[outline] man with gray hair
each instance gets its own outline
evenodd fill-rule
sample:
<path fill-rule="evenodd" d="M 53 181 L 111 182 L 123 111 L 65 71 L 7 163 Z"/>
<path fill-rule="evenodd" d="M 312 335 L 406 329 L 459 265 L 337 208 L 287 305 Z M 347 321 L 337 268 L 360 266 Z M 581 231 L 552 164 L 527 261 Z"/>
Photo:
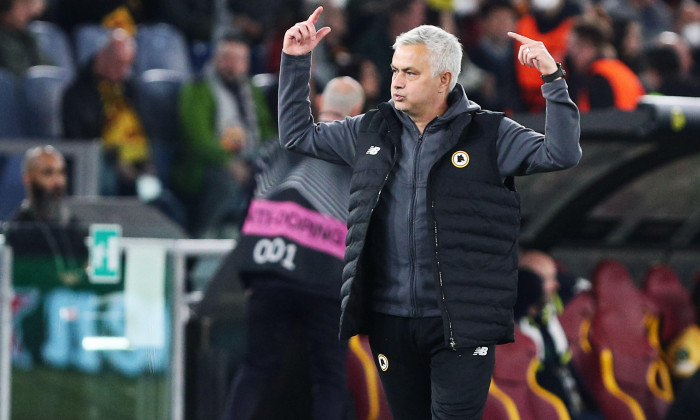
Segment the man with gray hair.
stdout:
<path fill-rule="evenodd" d="M 555 62 L 543 43 L 514 33 L 507 34 L 521 43 L 518 62 L 539 69 L 543 80 L 542 93 L 547 102 L 545 135 L 537 133 L 498 113 L 486 111 L 468 99 L 457 81 L 463 52 L 457 38 L 436 26 L 422 25 L 396 37 L 392 62 L 391 100 L 362 115 L 331 123 L 314 123 L 307 98 L 312 50 L 332 29 L 315 27 L 322 10 L 319 6 L 305 22 L 299 22 L 285 33 L 280 75 L 279 119 L 280 139 L 288 149 L 352 167 L 348 227 L 341 299 L 340 337 L 344 339 L 359 333 L 367 333 L 391 409 L 395 419 L 481 419 L 494 365 L 494 345 L 514 341 L 513 308 L 516 298 L 518 241 L 520 206 L 512 177 L 568 168 L 579 163 L 579 111 L 569 96 L 561 64 Z"/>

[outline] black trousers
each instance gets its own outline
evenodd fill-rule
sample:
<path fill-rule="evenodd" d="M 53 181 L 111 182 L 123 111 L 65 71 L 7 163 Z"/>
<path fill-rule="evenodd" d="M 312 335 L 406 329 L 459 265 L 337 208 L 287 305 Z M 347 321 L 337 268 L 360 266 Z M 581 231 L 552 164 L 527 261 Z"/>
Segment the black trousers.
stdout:
<path fill-rule="evenodd" d="M 441 318 L 406 318 L 374 313 L 368 338 L 393 417 L 398 420 L 472 420 L 481 419 L 488 393 L 495 360 L 495 346 L 451 349 L 444 344 L 443 325 Z"/>
<path fill-rule="evenodd" d="M 283 364 L 285 350 L 294 332 L 301 328 L 308 347 L 312 392 L 313 420 L 339 420 L 344 419 L 346 409 L 347 385 L 346 363 L 347 355 L 347 341 L 338 341 L 340 305 L 337 300 L 316 295 L 286 286 L 283 279 L 270 275 L 269 282 L 258 278 L 253 282 L 252 293 L 248 302 L 247 339 L 244 361 L 235 376 L 225 409 L 224 420 L 248 420 L 252 418 L 271 383 L 279 373 Z"/>

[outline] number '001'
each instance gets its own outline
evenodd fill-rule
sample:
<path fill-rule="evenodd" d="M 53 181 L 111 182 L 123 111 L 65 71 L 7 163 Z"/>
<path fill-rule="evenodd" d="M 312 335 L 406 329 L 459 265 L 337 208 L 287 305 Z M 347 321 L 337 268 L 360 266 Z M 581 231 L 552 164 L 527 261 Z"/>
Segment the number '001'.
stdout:
<path fill-rule="evenodd" d="M 274 263 L 280 263 L 282 267 L 290 271 L 295 269 L 294 258 L 296 253 L 297 247 L 295 244 L 288 244 L 283 240 L 278 237 L 271 240 L 266 238 L 258 241 L 253 250 L 253 259 L 257 264 Z"/>

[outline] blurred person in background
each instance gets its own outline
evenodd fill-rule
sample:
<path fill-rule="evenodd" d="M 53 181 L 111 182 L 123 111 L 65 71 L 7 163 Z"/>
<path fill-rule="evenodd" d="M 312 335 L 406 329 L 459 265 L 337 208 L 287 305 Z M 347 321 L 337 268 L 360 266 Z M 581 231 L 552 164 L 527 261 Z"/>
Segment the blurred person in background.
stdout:
<path fill-rule="evenodd" d="M 618 58 L 636 74 L 641 74 L 645 65 L 644 49 L 641 24 L 637 21 L 626 18 L 612 18 L 611 22 L 613 30 L 613 38 L 612 45 L 614 49 L 616 58 Z"/>
<path fill-rule="evenodd" d="M 138 175 L 151 169 L 149 139 L 134 105 L 135 87 L 131 78 L 131 70 L 136 54 L 136 42 L 124 29 L 116 29 L 111 32 L 107 44 L 101 48 L 80 72 L 78 76 L 63 94 L 62 114 L 65 137 L 71 139 L 86 139 L 101 138 L 106 155 L 106 171 L 101 180 L 101 195 L 134 195 L 136 191 L 136 182 Z"/>
<path fill-rule="evenodd" d="M 263 141 L 276 137 L 276 128 L 262 91 L 253 85 L 249 77 L 250 61 L 250 48 L 245 39 L 237 34 L 230 33 L 222 37 L 216 44 L 214 56 L 197 79 L 182 86 L 179 98 L 179 119 L 181 138 L 181 146 L 173 175 L 173 186 L 187 207 L 189 231 L 196 237 L 201 237 L 227 219 L 240 223 L 246 209 L 252 183 L 251 175 L 252 163 Z"/>
<path fill-rule="evenodd" d="M 103 146 L 103 163 L 100 178 L 100 195 L 138 196 L 141 200 L 155 205 L 180 224 L 184 223 L 184 214 L 181 205 L 169 191 L 163 188 L 151 159 L 150 140 L 135 106 L 135 88 L 131 71 L 135 59 L 137 46 L 134 39 L 125 29 L 117 28 L 110 32 L 108 41 L 87 63 L 80 71 L 77 77 L 65 91 L 62 101 L 63 130 L 65 138 L 72 140 L 88 140 L 100 138 Z"/>
<path fill-rule="evenodd" d="M 16 254 L 20 256 L 41 254 L 50 256 L 51 275 L 57 277 L 62 285 L 73 286 L 86 280 L 86 273 L 83 265 L 87 256 L 87 249 L 84 243 L 88 231 L 71 214 L 65 202 L 67 187 L 66 163 L 62 154 L 51 145 L 32 147 L 25 154 L 22 171 L 22 180 L 25 190 L 25 199 L 5 227 L 6 242 L 12 246 Z"/>
<path fill-rule="evenodd" d="M 62 154 L 51 145 L 33 147 L 26 151 L 23 166 L 22 179 L 26 196 L 18 212 L 10 220 L 21 222 L 39 221 L 61 223 L 66 223 L 71 219 L 64 201 L 67 185 L 66 163 Z"/>
<path fill-rule="evenodd" d="M 664 31 L 668 31 L 673 29 L 673 16 L 670 7 L 662 0 L 602 0 L 598 3 L 605 10 L 615 19 L 619 18 L 636 21 L 641 24 L 644 44 L 650 43 L 655 36 Z"/>
<path fill-rule="evenodd" d="M 619 59 L 610 57 L 612 34 L 612 29 L 605 21 L 588 17 L 579 19 L 571 30 L 567 60 L 570 71 L 570 86 L 571 96 L 583 113 L 595 109 L 606 109 L 615 108 L 626 111 L 635 110 L 640 97 L 646 93 L 638 76 Z"/>
<path fill-rule="evenodd" d="M 344 52 L 336 55 L 335 60 L 338 76 L 346 76 L 351 77 L 358 81 L 362 86 L 365 94 L 365 103 L 363 111 L 375 108 L 379 102 L 379 98 L 381 82 L 379 72 L 375 64 L 367 58 L 361 55 Z"/>
<path fill-rule="evenodd" d="M 519 18 L 514 32 L 521 34 L 531 39 L 541 40 L 547 47 L 555 61 L 563 62 L 567 53 L 569 36 L 574 23 L 574 18 L 582 14 L 583 10 L 578 2 L 573 0 L 530 0 L 529 10 Z M 537 114 L 545 109 L 545 103 L 540 91 L 541 81 L 539 77 L 539 73 L 536 69 L 514 63 L 520 97 L 525 107 L 516 111 L 528 111 Z M 513 47 L 516 51 L 519 47 L 516 42 Z"/>
<path fill-rule="evenodd" d="M 573 419 L 583 419 L 600 418 L 595 411 L 595 404 L 590 393 L 580 379 L 575 367 L 571 361 L 572 355 L 566 335 L 557 317 L 563 310 L 563 304 L 559 296 L 558 268 L 556 262 L 550 255 L 538 250 L 526 250 L 519 256 L 519 278 L 524 281 L 524 287 L 541 287 L 541 292 L 523 291 L 527 294 L 542 295 L 540 299 L 526 309 L 517 321 L 521 332 L 531 338 L 536 345 L 542 366 L 537 372 L 537 382 L 544 388 L 558 396 L 565 404 Z M 533 276 L 537 277 L 539 281 L 534 280 Z"/>
<path fill-rule="evenodd" d="M 700 96 L 700 83 L 689 75 L 682 72 L 681 62 L 681 58 L 676 48 L 671 45 L 665 44 L 659 44 L 648 48 L 645 52 L 647 63 L 646 70 L 641 74 L 641 78 L 645 85 L 646 89 L 650 94 L 654 94 L 672 96 L 679 96 L 696 97 Z"/>
<path fill-rule="evenodd" d="M 299 325 L 309 349 L 314 420 L 345 420 L 347 389 L 346 368 L 347 340 L 338 340 L 339 303 L 351 170 L 346 167 L 291 153 L 271 143 L 261 161 L 256 192 L 244 224 L 241 237 L 231 257 L 235 259 L 239 275 L 249 293 L 246 354 L 233 382 L 224 417 L 228 420 L 247 420 L 253 417 L 264 394 L 282 367 L 285 351 Z M 362 111 L 364 96 L 361 85 L 350 77 L 338 77 L 329 81 L 320 97 L 319 120 L 329 122 L 357 115 Z"/>
<path fill-rule="evenodd" d="M 61 152 L 48 144 L 28 149 L 25 153 L 22 169 L 22 180 L 25 190 L 25 198 L 17 212 L 3 226 L 6 242 L 13 250 L 12 276 L 14 295 L 13 301 L 21 310 L 13 321 L 12 358 L 13 366 L 30 368 L 39 363 L 51 363 L 51 359 L 47 358 L 47 351 L 62 351 L 49 343 L 53 328 L 63 316 L 50 310 L 51 293 L 60 294 L 89 287 L 87 272 L 88 249 L 85 240 L 89 230 L 70 211 L 65 201 L 68 184 L 65 159 Z M 78 348 L 72 354 L 71 359 L 85 361 L 98 358 L 94 353 Z M 62 324 L 66 334 L 77 339 L 76 330 Z"/>
<path fill-rule="evenodd" d="M 33 19 L 41 14 L 46 4 L 45 0 L 0 0 L 0 68 L 4 69 L 18 77 L 23 77 L 28 68 L 35 65 L 50 64 L 50 60 L 42 54 L 34 36 L 28 29 L 28 25 Z"/>
<path fill-rule="evenodd" d="M 507 36 L 507 32 L 516 32 L 517 11 L 510 0 L 485 1 L 479 12 L 480 16 L 480 34 L 478 43 L 467 52 L 472 63 L 479 68 L 487 72 L 488 76 L 484 79 L 480 92 L 478 103 L 487 108 L 502 111 L 508 111 L 522 110 L 523 106 L 518 94 L 517 80 L 515 71 L 516 67 L 513 52 L 513 40 Z"/>

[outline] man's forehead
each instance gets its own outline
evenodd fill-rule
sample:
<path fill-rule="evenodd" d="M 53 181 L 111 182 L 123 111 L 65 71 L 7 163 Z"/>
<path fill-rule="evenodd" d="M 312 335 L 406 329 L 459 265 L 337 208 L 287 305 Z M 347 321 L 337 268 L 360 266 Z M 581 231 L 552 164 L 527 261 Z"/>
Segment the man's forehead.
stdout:
<path fill-rule="evenodd" d="M 427 50 L 425 44 L 410 44 L 398 46 L 394 52 L 392 59 L 392 65 L 399 67 L 413 66 L 420 65 L 425 63 L 429 64 Z"/>
<path fill-rule="evenodd" d="M 62 156 L 56 154 L 48 153 L 43 153 L 38 156 L 31 162 L 30 169 L 40 170 L 52 167 L 65 167 L 65 162 Z"/>

